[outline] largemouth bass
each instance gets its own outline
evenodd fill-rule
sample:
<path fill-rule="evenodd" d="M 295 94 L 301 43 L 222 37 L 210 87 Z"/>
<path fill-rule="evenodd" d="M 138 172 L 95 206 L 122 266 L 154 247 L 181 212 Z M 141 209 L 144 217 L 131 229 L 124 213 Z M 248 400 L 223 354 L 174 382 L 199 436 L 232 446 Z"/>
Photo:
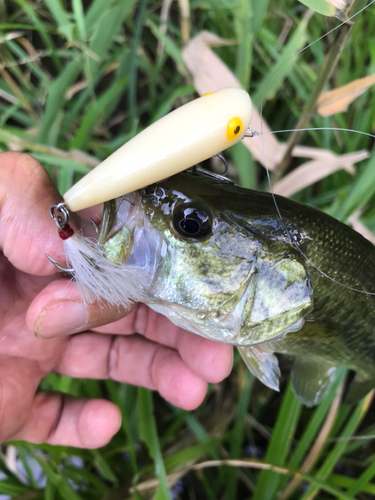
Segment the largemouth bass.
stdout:
<path fill-rule="evenodd" d="M 280 371 L 276 353 L 293 355 L 292 384 L 296 396 L 308 407 L 319 403 L 333 379 L 338 366 L 344 366 L 357 372 L 349 390 L 349 398 L 359 398 L 375 385 L 375 296 L 353 290 L 372 293 L 375 289 L 375 247 L 354 230 L 321 212 L 285 198 L 276 196 L 282 220 L 278 218 L 271 194 L 244 189 L 227 182 L 190 172 L 180 174 L 105 204 L 99 243 L 107 261 L 126 268 L 136 269 L 143 277 L 143 301 L 181 327 L 213 340 L 237 346 L 250 371 L 270 388 L 278 390 Z"/>

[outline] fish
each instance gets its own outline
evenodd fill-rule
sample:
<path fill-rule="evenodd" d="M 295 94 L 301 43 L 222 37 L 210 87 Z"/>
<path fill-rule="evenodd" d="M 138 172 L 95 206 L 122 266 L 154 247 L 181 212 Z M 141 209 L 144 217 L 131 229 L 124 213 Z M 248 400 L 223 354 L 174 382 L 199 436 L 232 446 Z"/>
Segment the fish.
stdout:
<path fill-rule="evenodd" d="M 277 354 L 288 355 L 294 359 L 291 375 L 292 388 L 297 398 L 307 406 L 318 405 L 334 380 L 338 366 L 343 366 L 356 372 L 347 394 L 349 400 L 359 399 L 375 386 L 375 297 L 373 293 L 375 280 L 375 246 L 357 232 L 323 212 L 289 199 L 240 187 L 223 178 L 214 178 L 193 170 L 178 174 L 134 192 L 105 203 L 98 245 L 105 261 L 119 270 L 120 282 L 127 268 L 137 272 L 139 287 L 139 299 L 152 309 L 166 316 L 176 325 L 206 338 L 236 346 L 251 373 L 269 388 L 279 390 L 280 369 Z M 281 215 L 276 212 L 275 200 Z M 112 284 L 117 278 L 108 278 Z"/>

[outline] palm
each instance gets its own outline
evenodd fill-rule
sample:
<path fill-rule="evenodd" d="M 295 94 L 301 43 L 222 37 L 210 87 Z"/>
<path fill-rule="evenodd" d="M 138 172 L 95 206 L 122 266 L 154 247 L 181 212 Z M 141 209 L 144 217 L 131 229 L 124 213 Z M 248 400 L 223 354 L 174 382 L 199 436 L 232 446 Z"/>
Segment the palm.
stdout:
<path fill-rule="evenodd" d="M 119 428 L 121 416 L 118 408 L 108 401 L 75 399 L 62 394 L 36 393 L 40 380 L 49 373 L 54 372 L 81 378 L 109 378 L 158 390 L 163 397 L 182 408 L 191 409 L 199 405 L 205 395 L 207 382 L 219 382 L 229 373 L 233 354 L 228 346 L 214 343 L 181 330 L 143 305 L 139 305 L 132 311 L 120 311 L 116 308 L 83 305 L 74 283 L 66 279 L 57 279 L 54 268 L 44 256 L 44 251 L 63 259 L 62 245 L 48 216 L 49 207 L 59 199 L 44 171 L 36 161 L 25 155 L 0 153 L 0 208 L 0 273 L 0 423 L 0 441 L 14 439 L 89 447 L 103 446 Z"/>

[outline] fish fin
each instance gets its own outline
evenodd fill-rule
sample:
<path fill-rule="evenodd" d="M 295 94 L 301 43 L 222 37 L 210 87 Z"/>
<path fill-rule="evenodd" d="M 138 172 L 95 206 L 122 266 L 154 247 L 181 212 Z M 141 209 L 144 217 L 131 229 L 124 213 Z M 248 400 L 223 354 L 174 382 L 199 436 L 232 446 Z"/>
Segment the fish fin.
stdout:
<path fill-rule="evenodd" d="M 278 359 L 275 355 L 259 345 L 253 346 L 237 346 L 241 356 L 251 373 L 261 381 L 266 386 L 276 391 L 279 391 L 279 383 L 280 371 Z"/>
<path fill-rule="evenodd" d="M 354 378 L 349 385 L 349 387 L 344 399 L 345 403 L 352 404 L 356 403 L 364 397 L 375 387 L 375 379 L 372 377 L 370 378 L 365 375 L 357 372 Z"/>
<path fill-rule="evenodd" d="M 305 406 L 311 407 L 319 404 L 327 392 L 335 377 L 337 367 L 327 362 L 304 356 L 298 356 L 295 359 L 291 375 L 292 389 L 298 400 L 302 402 Z"/>

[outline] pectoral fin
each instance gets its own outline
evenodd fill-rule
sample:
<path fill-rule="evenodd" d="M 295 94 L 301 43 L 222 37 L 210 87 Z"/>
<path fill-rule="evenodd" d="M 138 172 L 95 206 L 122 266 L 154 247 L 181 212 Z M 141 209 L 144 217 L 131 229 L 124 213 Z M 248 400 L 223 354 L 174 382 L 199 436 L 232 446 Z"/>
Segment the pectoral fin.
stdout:
<path fill-rule="evenodd" d="M 252 346 L 242 346 L 238 348 L 242 358 L 252 374 L 260 380 L 266 386 L 276 391 L 279 391 L 279 383 L 280 371 L 278 359 L 273 353 L 266 350 L 264 346 L 258 345 Z"/>
<path fill-rule="evenodd" d="M 291 376 L 293 391 L 300 402 L 309 407 L 319 404 L 327 392 L 335 377 L 336 371 L 337 368 L 328 362 L 305 356 L 300 356 L 295 359 Z"/>

